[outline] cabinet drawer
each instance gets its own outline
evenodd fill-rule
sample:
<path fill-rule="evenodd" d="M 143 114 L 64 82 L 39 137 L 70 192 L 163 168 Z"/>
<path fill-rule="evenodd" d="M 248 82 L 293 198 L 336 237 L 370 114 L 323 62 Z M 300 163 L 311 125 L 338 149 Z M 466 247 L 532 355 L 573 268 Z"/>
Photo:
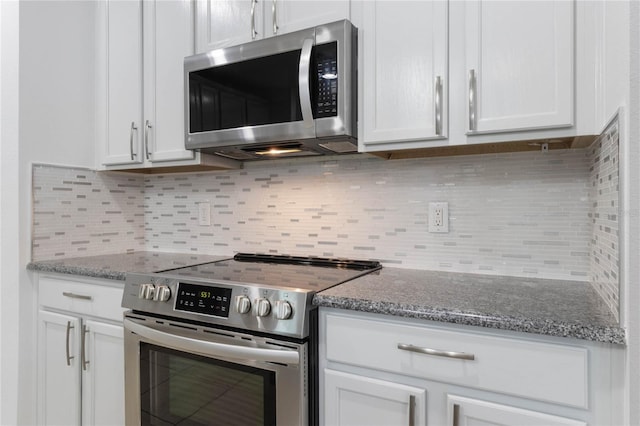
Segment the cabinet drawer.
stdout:
<path fill-rule="evenodd" d="M 39 291 L 39 303 L 42 307 L 46 307 L 118 321 L 122 321 L 122 314 L 124 310 L 121 306 L 123 291 L 123 286 L 112 286 L 66 280 L 48 276 L 40 276 L 38 281 Z"/>
<path fill-rule="evenodd" d="M 489 336 L 365 319 L 359 319 L 337 315 L 326 315 L 326 356 L 328 360 L 443 382 L 583 408 L 588 406 L 587 381 L 588 353 L 587 349 L 515 339 Z M 473 359 L 462 359 L 428 354 L 399 349 L 398 345 L 414 345 L 410 349 L 425 348 L 443 352 L 453 352 L 457 354 L 473 355 Z"/>

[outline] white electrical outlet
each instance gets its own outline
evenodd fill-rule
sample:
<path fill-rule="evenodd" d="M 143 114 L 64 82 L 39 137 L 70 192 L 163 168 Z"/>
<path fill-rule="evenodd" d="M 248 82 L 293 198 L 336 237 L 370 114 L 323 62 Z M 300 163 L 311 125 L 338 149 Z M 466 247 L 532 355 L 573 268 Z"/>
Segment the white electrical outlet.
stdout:
<path fill-rule="evenodd" d="M 210 204 L 208 201 L 198 202 L 198 221 L 200 226 L 211 226 L 211 219 Z"/>
<path fill-rule="evenodd" d="M 431 233 L 448 233 L 449 231 L 448 202 L 429 202 L 428 225 L 428 231 Z"/>

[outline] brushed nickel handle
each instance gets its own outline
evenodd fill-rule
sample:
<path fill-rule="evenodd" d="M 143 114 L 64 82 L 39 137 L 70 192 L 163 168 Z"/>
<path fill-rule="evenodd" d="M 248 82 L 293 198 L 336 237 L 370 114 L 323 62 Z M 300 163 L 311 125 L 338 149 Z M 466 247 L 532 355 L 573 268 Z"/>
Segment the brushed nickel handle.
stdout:
<path fill-rule="evenodd" d="M 252 0 L 251 13 L 251 36 L 252 40 L 255 39 L 258 34 L 256 30 L 255 19 L 255 10 L 257 3 L 258 0 Z"/>
<path fill-rule="evenodd" d="M 477 131 L 477 79 L 476 72 L 473 68 L 469 72 L 469 131 Z"/>
<path fill-rule="evenodd" d="M 414 395 L 410 395 L 409 400 L 409 426 L 415 426 L 415 397 Z"/>
<path fill-rule="evenodd" d="M 435 94 L 435 134 L 438 136 L 442 136 L 442 109 L 443 105 L 442 92 L 442 79 L 440 75 L 435 78 L 435 86 L 434 90 Z"/>
<path fill-rule="evenodd" d="M 85 372 L 87 370 L 87 366 L 89 362 L 86 358 L 86 347 L 85 349 L 86 341 L 86 335 L 89 331 L 86 326 L 87 325 L 83 325 L 82 327 L 81 344 L 81 360 L 82 368 Z"/>
<path fill-rule="evenodd" d="M 145 156 L 148 161 L 150 159 L 149 144 L 148 137 L 149 129 L 153 127 L 150 124 L 149 120 L 146 120 L 145 125 L 144 138 L 145 152 Z"/>
<path fill-rule="evenodd" d="M 459 404 L 454 404 L 453 407 L 453 419 L 452 426 L 459 426 L 459 411 L 460 407 Z"/>
<path fill-rule="evenodd" d="M 273 29 L 273 33 L 274 35 L 278 33 L 279 28 L 277 24 L 277 0 L 273 0 L 272 3 L 272 15 Z"/>
<path fill-rule="evenodd" d="M 138 154 L 134 152 L 134 131 L 137 131 L 137 127 L 136 127 L 134 122 L 132 120 L 131 124 L 130 133 L 130 150 L 131 160 L 133 161 L 137 155 Z"/>
<path fill-rule="evenodd" d="M 63 296 L 76 299 L 86 300 L 90 301 L 92 300 L 92 296 L 82 295 L 69 292 L 62 292 Z"/>
<path fill-rule="evenodd" d="M 446 351 L 415 346 L 410 344 L 397 343 L 397 347 L 398 349 L 421 354 L 451 358 L 466 360 L 474 360 L 475 358 L 474 354 L 470 354 L 461 352 Z"/>
<path fill-rule="evenodd" d="M 66 336 L 66 358 L 67 366 L 71 366 L 71 360 L 75 357 L 70 355 L 70 333 L 71 329 L 74 329 L 74 326 L 71 325 L 71 321 L 67 321 Z"/>

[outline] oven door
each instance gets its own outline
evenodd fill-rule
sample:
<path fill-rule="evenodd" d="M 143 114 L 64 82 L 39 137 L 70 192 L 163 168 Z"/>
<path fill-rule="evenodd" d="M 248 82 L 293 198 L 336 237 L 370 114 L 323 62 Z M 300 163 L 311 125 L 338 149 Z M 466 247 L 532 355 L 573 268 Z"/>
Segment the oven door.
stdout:
<path fill-rule="evenodd" d="M 307 364 L 307 343 L 293 343 L 168 320 L 164 320 L 126 313 L 124 321 L 125 335 L 125 413 L 127 425 L 308 425 L 308 393 L 306 388 Z"/>

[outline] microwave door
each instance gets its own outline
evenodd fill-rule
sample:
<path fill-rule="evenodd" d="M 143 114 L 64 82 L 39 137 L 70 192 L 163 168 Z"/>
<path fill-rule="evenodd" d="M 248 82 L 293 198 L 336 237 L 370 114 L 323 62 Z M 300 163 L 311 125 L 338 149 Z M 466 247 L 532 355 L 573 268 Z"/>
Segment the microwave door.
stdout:
<path fill-rule="evenodd" d="M 311 94 L 312 50 L 316 33 L 312 29 L 289 34 L 203 54 L 185 62 L 185 82 L 188 88 L 185 101 L 188 102 L 186 122 L 187 131 L 186 148 L 213 150 L 226 147 L 258 143 L 316 138 L 313 118 Z"/>

